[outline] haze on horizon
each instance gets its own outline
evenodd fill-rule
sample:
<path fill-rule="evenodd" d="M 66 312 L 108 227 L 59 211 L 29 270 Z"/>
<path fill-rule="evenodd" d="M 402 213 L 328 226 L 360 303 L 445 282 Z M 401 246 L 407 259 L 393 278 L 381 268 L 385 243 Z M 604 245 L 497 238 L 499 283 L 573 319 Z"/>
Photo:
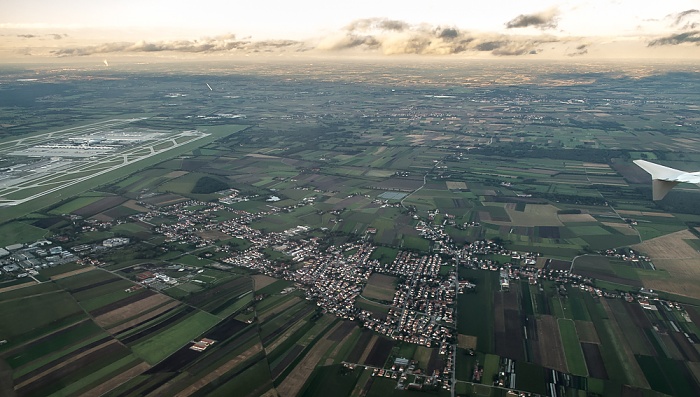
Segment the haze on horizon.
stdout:
<path fill-rule="evenodd" d="M 366 0 L 332 3 L 317 0 L 277 1 L 239 4 L 217 0 L 203 0 L 195 3 L 178 0 L 103 2 L 72 0 L 62 2 L 6 0 L 0 7 L 0 61 L 25 61 L 92 56 L 101 58 L 142 55 L 187 58 L 247 55 L 325 56 L 348 55 L 449 55 L 483 58 L 506 57 L 553 59 L 700 59 L 700 8 L 695 0 L 673 0 L 662 2 L 583 0 L 568 1 L 542 0 L 526 2 L 511 0 L 495 0 L 476 4 L 455 0 L 435 1 L 421 7 L 398 1 L 371 2 Z"/>

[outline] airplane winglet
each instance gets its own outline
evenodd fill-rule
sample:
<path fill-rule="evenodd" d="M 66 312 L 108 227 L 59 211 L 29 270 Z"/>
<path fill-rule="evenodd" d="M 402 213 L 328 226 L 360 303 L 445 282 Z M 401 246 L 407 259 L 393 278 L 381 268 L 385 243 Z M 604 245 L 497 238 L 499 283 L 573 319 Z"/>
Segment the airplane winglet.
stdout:
<path fill-rule="evenodd" d="M 654 201 L 662 200 L 672 188 L 676 186 L 680 182 L 674 181 L 669 181 L 654 179 L 652 182 L 652 190 L 653 194 L 652 195 Z"/>
<path fill-rule="evenodd" d="M 634 163 L 651 175 L 652 179 L 653 201 L 662 200 L 670 190 L 680 182 L 679 177 L 688 174 L 687 172 L 679 170 L 642 160 L 634 160 Z"/>

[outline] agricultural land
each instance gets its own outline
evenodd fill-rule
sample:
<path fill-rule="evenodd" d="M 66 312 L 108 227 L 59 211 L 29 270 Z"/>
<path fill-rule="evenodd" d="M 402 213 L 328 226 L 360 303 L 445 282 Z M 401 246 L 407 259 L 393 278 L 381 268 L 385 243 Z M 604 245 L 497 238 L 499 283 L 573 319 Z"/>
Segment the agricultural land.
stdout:
<path fill-rule="evenodd" d="M 651 201 L 651 178 L 631 161 L 643 158 L 686 171 L 700 170 L 700 80 L 693 65 L 435 61 L 374 63 L 366 59 L 338 63 L 320 58 L 318 62 L 258 61 L 120 65 L 96 68 L 86 63 L 65 70 L 37 65 L 2 66 L 0 77 L 0 396 L 412 396 L 421 395 L 502 397 L 520 393 L 548 396 L 700 396 L 700 189 L 681 183 L 661 201 Z"/>

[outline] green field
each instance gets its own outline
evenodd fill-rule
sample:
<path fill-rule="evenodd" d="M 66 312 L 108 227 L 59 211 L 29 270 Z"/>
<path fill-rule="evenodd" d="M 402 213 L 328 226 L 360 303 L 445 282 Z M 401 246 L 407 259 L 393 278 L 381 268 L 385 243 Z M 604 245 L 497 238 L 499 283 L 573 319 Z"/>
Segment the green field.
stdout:
<path fill-rule="evenodd" d="M 497 378 L 499 369 L 499 363 L 500 359 L 499 356 L 491 354 L 486 354 L 483 365 L 483 370 L 482 383 L 487 384 L 491 384 L 491 382 Z"/>
<path fill-rule="evenodd" d="M 58 351 L 98 334 L 105 336 L 103 330 L 91 321 L 85 321 L 74 326 L 69 333 L 61 333 L 58 335 L 53 335 L 48 339 L 44 340 L 39 343 L 32 344 L 29 348 L 23 350 L 19 353 L 9 356 L 5 358 L 6 362 L 13 368 L 18 368 L 39 358 L 47 355 L 53 352 Z"/>
<path fill-rule="evenodd" d="M 51 233 L 45 230 L 23 222 L 13 222 L 0 225 L 0 246 L 4 247 L 5 246 L 18 243 L 28 243 L 33 242 L 42 238 L 50 237 Z"/>
<path fill-rule="evenodd" d="M 498 274 L 494 272 L 486 272 L 468 269 L 459 269 L 460 277 L 464 277 L 476 285 L 476 292 L 469 292 L 458 296 L 457 305 L 458 314 L 457 325 L 457 329 L 460 334 L 471 335 L 477 337 L 477 350 L 484 352 L 494 352 L 493 341 L 493 295 L 494 287 L 498 281 Z M 479 322 L 474 320 L 479 318 Z"/>
<path fill-rule="evenodd" d="M 544 395 L 546 392 L 546 385 L 544 380 L 545 376 L 543 367 L 524 362 L 516 362 L 515 366 L 516 378 L 516 387 L 519 389 L 537 393 Z"/>
<path fill-rule="evenodd" d="M 0 324 L 0 333 L 8 342 L 0 347 L 1 350 L 5 350 L 9 347 L 16 345 L 31 338 L 50 333 L 61 327 L 78 321 L 85 318 L 85 314 L 69 294 L 64 292 L 54 292 L 46 294 L 22 298 L 21 301 L 6 301 L 0 302 L 0 316 L 4 319 Z"/>
<path fill-rule="evenodd" d="M 584 376 L 588 376 L 588 372 L 582 350 L 579 341 L 574 322 L 570 320 L 562 319 L 558 319 L 558 323 L 563 346 L 569 372 L 575 375 Z"/>
<path fill-rule="evenodd" d="M 154 364 L 162 360 L 205 331 L 217 323 L 219 319 L 205 312 L 198 311 L 161 332 L 131 347 L 134 354 L 150 364 Z"/>
<path fill-rule="evenodd" d="M 210 53 L 206 62 L 114 62 L 115 66 L 90 68 L 90 57 L 76 67 L 70 57 L 44 65 L 8 64 L 0 85 L 0 182 L 28 175 L 31 162 L 44 168 L 37 177 L 44 186 L 24 182 L 25 192 L 0 186 L 0 200 L 41 193 L 75 178 L 94 175 L 123 161 L 121 155 L 21 157 L 14 148 L 42 145 L 52 139 L 41 134 L 68 134 L 62 140 L 76 142 L 105 130 L 166 132 L 153 144 L 122 141 L 123 160 L 150 157 L 13 207 L 0 207 L 0 247 L 46 239 L 71 253 L 78 244 L 91 245 L 75 253 L 80 262 L 50 267 L 46 247 L 13 250 L 0 259 L 23 269 L 0 270 L 0 393 L 27 396 L 96 394 L 92 389 L 140 365 L 149 367 L 106 394 L 111 397 L 145 394 L 255 397 L 280 392 L 282 384 L 298 383 L 295 394 L 308 396 L 509 396 L 508 390 L 491 386 L 515 359 L 516 389 L 541 395 L 553 394 L 548 383 L 556 376 L 561 397 L 700 396 L 700 296 L 692 288 L 700 233 L 699 189 L 691 184 L 678 185 L 663 200 L 653 200 L 649 175 L 631 161 L 645 159 L 686 171 L 699 168 L 697 125 L 699 81 L 693 62 L 594 62 L 582 55 L 560 63 L 540 59 L 497 61 L 497 54 L 549 51 L 546 44 L 517 48 L 496 37 L 492 42 L 469 41 L 465 32 L 416 27 L 401 32 L 385 29 L 386 21 L 365 21 L 363 41 L 348 29 L 352 51 L 387 50 L 386 36 L 425 33 L 432 40 L 412 42 L 406 52 L 461 52 L 477 49 L 492 59 L 465 63 L 462 57 L 394 59 L 392 62 L 304 59 L 299 43 L 225 41 L 232 52 L 256 51 L 232 63 Z M 453 361 L 458 383 L 454 393 L 443 383 L 424 391 L 397 390 L 397 379 L 371 376 L 371 369 L 347 369 L 342 360 L 389 366 L 396 356 L 416 360 L 423 372 Z M 637 243 L 684 230 L 676 253 L 668 241 L 648 241 L 650 260 L 634 261 L 625 257 Z M 177 280 L 177 286 L 146 280 L 140 289 L 124 292 L 151 270 Z M 185 349 L 198 336 L 208 336 L 218 341 L 201 354 Z M 641 287 L 651 288 L 668 304 L 651 299 L 652 308 L 636 302 Z M 132 239 L 128 246 L 114 249 L 100 245 L 107 237 L 126 236 Z M 561 271 L 534 270 L 511 251 Z M 211 135 L 194 141 L 194 134 L 167 138 L 167 132 L 199 130 Z M 499 291 L 499 269 L 509 271 L 510 293 Z M 165 300 L 161 305 L 142 310 L 144 295 Z M 316 342 L 333 342 L 331 348 L 311 358 Z M 476 364 L 484 368 L 481 384 L 470 384 Z M 271 57 L 265 48 L 284 49 L 289 57 Z M 455 284 L 467 281 L 477 286 L 456 294 Z M 228 205 L 214 190 L 230 187 Z M 386 30 L 375 47 L 370 30 Z M 417 332 L 425 345 L 410 344 Z M 30 45 L 30 36 L 14 38 Z M 541 340 L 558 333 L 559 341 Z M 167 359 L 184 346 L 184 354 Z M 406 375 L 406 383 L 423 377 Z"/>
<path fill-rule="evenodd" d="M 100 200 L 102 198 L 91 195 L 92 196 L 78 197 L 67 202 L 55 208 L 47 213 L 59 215 L 64 214 L 68 214 L 73 212 L 88 205 Z"/>

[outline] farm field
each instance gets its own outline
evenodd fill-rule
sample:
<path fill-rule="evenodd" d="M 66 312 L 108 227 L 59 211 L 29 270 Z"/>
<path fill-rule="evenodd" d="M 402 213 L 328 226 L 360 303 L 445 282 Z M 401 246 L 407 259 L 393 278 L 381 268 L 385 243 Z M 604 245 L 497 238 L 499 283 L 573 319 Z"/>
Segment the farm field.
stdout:
<path fill-rule="evenodd" d="M 700 84 L 691 67 L 678 64 L 585 64 L 572 57 L 565 63 L 444 59 L 415 61 L 397 57 L 392 64 L 356 59 L 342 63 L 320 58 L 311 62 L 272 60 L 263 53 L 232 64 L 211 57 L 206 66 L 173 59 L 171 63 L 136 63 L 96 69 L 85 65 L 61 68 L 22 64 L 0 67 L 0 252 L 0 396 L 101 395 L 322 396 L 453 395 L 506 396 L 509 389 L 551 396 L 680 396 L 700 394 L 700 231 L 699 190 L 691 184 L 680 184 L 662 200 L 652 200 L 649 176 L 631 161 L 645 159 L 683 170 L 700 169 L 697 105 Z"/>

